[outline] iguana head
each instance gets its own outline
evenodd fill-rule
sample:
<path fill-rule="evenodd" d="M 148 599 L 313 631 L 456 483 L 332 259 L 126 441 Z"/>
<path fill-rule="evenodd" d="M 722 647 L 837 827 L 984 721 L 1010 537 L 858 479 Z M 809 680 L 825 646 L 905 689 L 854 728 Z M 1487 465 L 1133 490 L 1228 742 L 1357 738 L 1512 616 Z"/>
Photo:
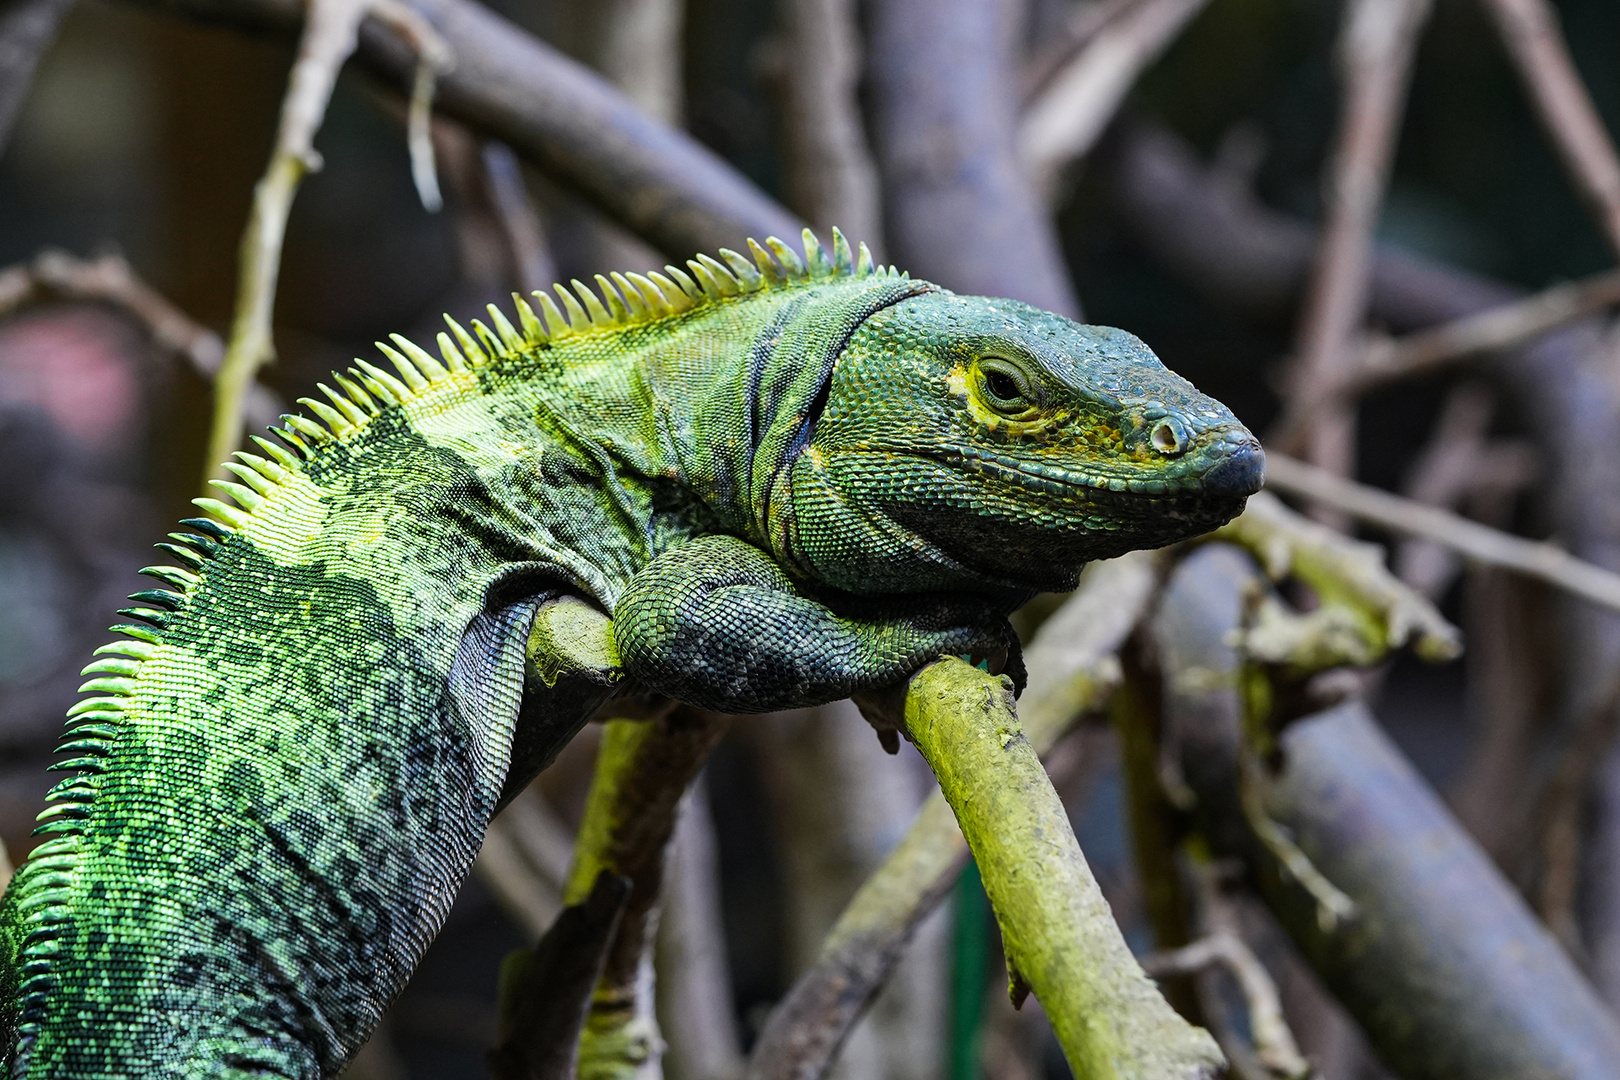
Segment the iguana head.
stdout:
<path fill-rule="evenodd" d="M 935 291 L 898 301 L 865 319 L 838 356 L 809 445 L 793 467 L 794 562 L 828 586 L 859 592 L 987 587 L 1068 589 L 1085 562 L 1195 537 L 1232 519 L 1263 482 L 1264 457 L 1257 439 L 1224 407 L 1166 368 L 1140 339 L 1117 329 L 1084 325 L 1016 302 Z"/>

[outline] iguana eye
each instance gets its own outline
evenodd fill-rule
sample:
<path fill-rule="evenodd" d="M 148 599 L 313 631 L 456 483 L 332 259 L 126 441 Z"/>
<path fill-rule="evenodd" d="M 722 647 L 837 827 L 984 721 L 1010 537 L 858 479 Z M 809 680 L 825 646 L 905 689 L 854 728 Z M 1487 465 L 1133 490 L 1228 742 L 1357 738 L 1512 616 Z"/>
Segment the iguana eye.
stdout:
<path fill-rule="evenodd" d="M 984 401 L 995 411 L 1012 416 L 1023 414 L 1036 407 L 1037 403 L 1022 371 L 1009 362 L 995 357 L 989 357 L 979 362 L 980 384 Z"/>

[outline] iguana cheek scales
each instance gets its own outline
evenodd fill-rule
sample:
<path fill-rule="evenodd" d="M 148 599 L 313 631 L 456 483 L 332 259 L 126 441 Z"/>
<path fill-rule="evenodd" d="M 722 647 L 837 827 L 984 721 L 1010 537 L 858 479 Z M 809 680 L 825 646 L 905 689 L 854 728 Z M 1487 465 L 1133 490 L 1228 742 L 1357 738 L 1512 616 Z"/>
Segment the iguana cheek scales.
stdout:
<path fill-rule="evenodd" d="M 138 594 L 119 641 L 98 652 L 68 723 L 66 772 L 38 826 L 43 838 L 0 902 L 0 1033 L 11 1078 L 333 1077 L 366 1037 L 439 928 L 497 806 L 548 761 L 624 675 L 679 700 L 734 712 L 812 704 L 892 682 L 942 653 L 1005 654 L 1015 679 L 1023 673 L 1005 614 L 1034 588 L 1070 579 L 1087 558 L 1190 536 L 1233 516 L 1261 478 L 1254 440 L 1223 408 L 1168 372 L 1137 339 L 1003 301 L 954 295 L 874 264 L 835 233 L 830 251 L 807 235 L 804 262 L 780 241 L 649 275 L 615 275 L 550 296 L 439 336 L 437 357 L 397 336 L 378 367 L 362 362 L 232 467 L 237 476 L 166 549 L 184 566 L 151 569 L 165 587 Z M 1041 416 L 988 426 L 971 366 L 996 349 L 1039 366 Z M 1144 402 L 1187 425 L 1174 457 L 1150 448 Z M 1057 476 L 1086 476 L 1085 497 L 1070 497 Z"/>

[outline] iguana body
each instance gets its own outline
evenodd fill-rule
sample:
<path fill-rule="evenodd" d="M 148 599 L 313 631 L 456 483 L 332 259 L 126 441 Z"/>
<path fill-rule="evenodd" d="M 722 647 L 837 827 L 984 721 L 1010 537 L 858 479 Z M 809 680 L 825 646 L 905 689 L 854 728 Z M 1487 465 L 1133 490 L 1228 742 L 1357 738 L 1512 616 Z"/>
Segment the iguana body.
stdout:
<path fill-rule="evenodd" d="M 0 903 L 0 1021 L 12 1078 L 332 1076 L 363 1041 L 434 935 L 479 846 L 508 777 L 522 698 L 524 641 L 538 601 L 559 591 L 585 596 L 612 614 L 626 673 L 642 685 L 712 709 L 754 711 L 820 702 L 895 681 L 942 652 L 1017 652 L 1003 616 L 1036 589 L 1068 587 L 1083 561 L 1190 536 L 1227 520 L 1259 483 L 1258 446 L 1228 412 L 1165 370 L 1136 339 L 1001 301 L 961 297 L 855 259 L 838 236 L 830 259 L 811 239 L 807 270 L 788 249 L 689 263 L 694 275 L 627 279 L 541 302 L 548 328 L 520 305 L 523 327 L 441 337 L 442 362 L 400 340 L 393 375 L 365 365 L 257 457 L 242 456 L 234 507 L 215 502 L 169 550 L 187 567 L 153 572 L 174 590 L 139 594 L 123 640 L 106 648 L 69 720 L 67 779 L 41 818 L 46 836 Z M 526 773 L 556 750 L 550 743 L 524 756 Z"/>

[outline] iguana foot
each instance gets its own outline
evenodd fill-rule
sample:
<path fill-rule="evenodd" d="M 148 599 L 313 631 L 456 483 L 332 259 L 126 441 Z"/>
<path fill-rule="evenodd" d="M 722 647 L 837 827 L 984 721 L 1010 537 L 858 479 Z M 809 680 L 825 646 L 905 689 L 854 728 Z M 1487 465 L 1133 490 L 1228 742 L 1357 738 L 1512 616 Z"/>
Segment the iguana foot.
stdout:
<path fill-rule="evenodd" d="M 798 591 L 777 564 L 759 548 L 733 536 L 710 533 L 658 557 L 635 576 L 613 611 L 615 631 L 626 675 L 679 701 L 722 712 L 751 713 L 816 705 L 903 680 L 921 666 L 944 655 L 1005 656 L 1007 669 L 1021 689 L 1023 669 L 1019 644 L 1003 612 L 986 599 L 967 593 L 839 599 L 838 611 Z"/>

